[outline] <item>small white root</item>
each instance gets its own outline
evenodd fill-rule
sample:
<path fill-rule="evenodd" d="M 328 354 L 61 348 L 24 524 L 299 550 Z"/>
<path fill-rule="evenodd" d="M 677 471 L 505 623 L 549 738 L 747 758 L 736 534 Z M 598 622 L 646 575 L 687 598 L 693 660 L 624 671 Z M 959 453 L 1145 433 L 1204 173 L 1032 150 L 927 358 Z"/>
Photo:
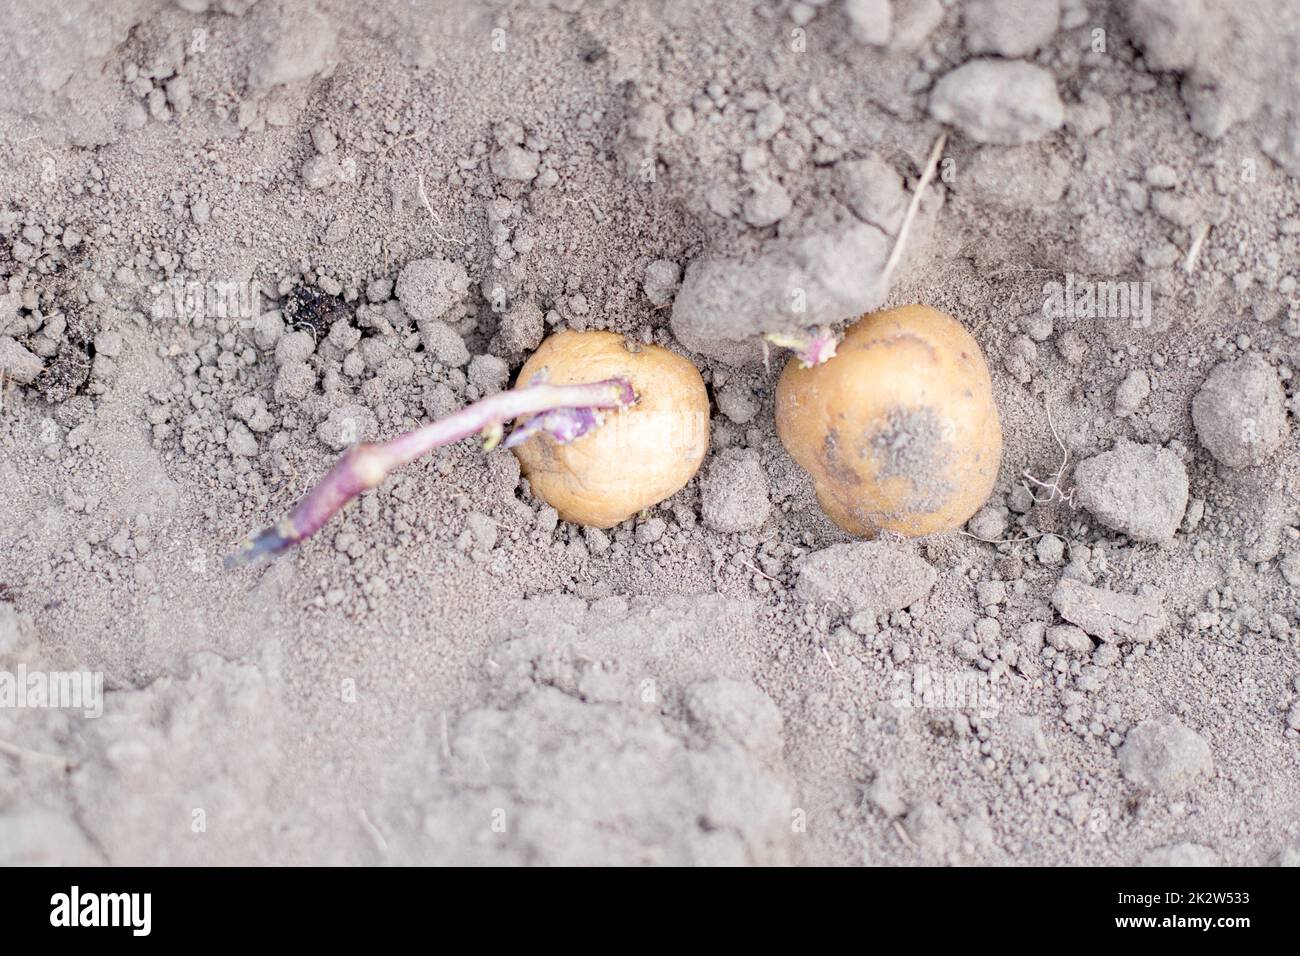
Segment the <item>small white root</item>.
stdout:
<path fill-rule="evenodd" d="M 1035 504 L 1048 504 L 1059 501 L 1069 506 L 1072 510 L 1076 508 L 1075 496 L 1077 489 L 1072 488 L 1068 493 L 1063 490 L 1062 485 L 1069 461 L 1069 451 L 1056 429 L 1049 407 L 1045 407 L 1048 423 L 1053 436 L 1062 452 L 1062 459 L 1059 467 L 1050 480 L 1042 480 L 1026 470 L 1022 474 L 1025 479 L 1047 492 L 1046 496 L 1039 496 L 1026 484 L 1022 482 Z"/>

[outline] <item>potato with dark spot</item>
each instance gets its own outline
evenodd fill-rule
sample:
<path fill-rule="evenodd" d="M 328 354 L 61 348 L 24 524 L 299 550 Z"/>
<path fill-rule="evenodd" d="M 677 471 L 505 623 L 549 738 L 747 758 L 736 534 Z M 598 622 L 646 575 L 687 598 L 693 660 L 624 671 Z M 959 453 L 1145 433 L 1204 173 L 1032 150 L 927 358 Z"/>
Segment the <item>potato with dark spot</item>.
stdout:
<path fill-rule="evenodd" d="M 839 527 L 857 536 L 872 537 L 887 530 L 911 537 L 957 529 L 987 501 L 997 477 L 1003 439 L 988 368 L 978 344 L 957 320 L 928 306 L 912 305 L 866 315 L 848 329 L 835 357 L 809 369 L 793 359 L 783 371 L 776 392 L 776 424 L 786 450 L 812 477 L 822 509 Z"/>

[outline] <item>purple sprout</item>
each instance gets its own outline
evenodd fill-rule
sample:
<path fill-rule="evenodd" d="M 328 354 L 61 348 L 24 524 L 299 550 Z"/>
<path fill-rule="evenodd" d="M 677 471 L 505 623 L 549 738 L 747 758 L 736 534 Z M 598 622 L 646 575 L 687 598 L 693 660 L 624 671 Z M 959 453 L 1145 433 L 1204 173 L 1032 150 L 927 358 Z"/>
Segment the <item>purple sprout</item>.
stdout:
<path fill-rule="evenodd" d="M 805 368 L 812 368 L 825 363 L 835 356 L 839 342 L 839 338 L 830 328 L 822 327 L 810 338 L 805 348 L 801 349 L 798 353 L 799 360 Z"/>
<path fill-rule="evenodd" d="M 470 405 L 446 417 L 383 443 L 362 443 L 349 450 L 311 491 L 279 522 L 245 539 L 223 564 L 228 570 L 271 560 L 315 533 L 359 493 L 378 486 L 391 472 L 437 448 L 480 433 L 488 450 L 501 442 L 506 421 L 522 419 L 503 444 L 512 448 L 538 433 L 548 434 L 559 444 L 568 444 L 602 424 L 602 411 L 626 409 L 637 400 L 629 381 L 618 377 L 594 383 L 562 386 L 548 385 L 538 376 L 525 388 L 505 391 Z"/>
<path fill-rule="evenodd" d="M 766 333 L 763 337 L 766 343 L 794 351 L 802 368 L 812 368 L 825 363 L 835 356 L 840 338 L 828 327 L 823 327 L 808 332 L 790 333 Z"/>

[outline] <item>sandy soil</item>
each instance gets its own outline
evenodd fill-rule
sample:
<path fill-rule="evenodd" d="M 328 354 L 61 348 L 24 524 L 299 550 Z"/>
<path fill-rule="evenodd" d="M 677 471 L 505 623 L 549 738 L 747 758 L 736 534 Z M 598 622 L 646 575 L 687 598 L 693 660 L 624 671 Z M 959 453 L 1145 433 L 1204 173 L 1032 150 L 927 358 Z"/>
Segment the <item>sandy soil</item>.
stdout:
<path fill-rule="evenodd" d="M 0 24 L 0 863 L 305 863 L 1294 864 L 1300 857 L 1300 459 L 1294 369 L 1300 359 L 1300 11 L 1286 0 L 1104 3 L 1097 0 L 720 0 L 353 3 L 348 0 L 4 0 Z M 607 533 L 568 525 L 532 494 L 512 453 L 466 441 L 418 462 L 365 496 L 298 551 L 263 569 L 224 572 L 220 560 L 245 534 L 282 514 L 355 439 L 390 437 L 505 386 L 548 330 L 608 329 L 685 353 L 701 367 L 713 404 L 710 460 L 683 492 Z M 771 403 L 784 352 L 764 356 L 760 336 L 921 301 L 958 316 L 987 352 L 1007 440 L 995 494 L 964 530 L 914 541 L 854 542 L 828 521 L 774 432 Z M 102 715 L 14 695 L 16 675 L 102 674 Z M 908 203 L 939 135 L 947 136 L 897 271 L 885 274 Z M 428 274 L 452 279 L 441 296 L 417 291 Z"/>

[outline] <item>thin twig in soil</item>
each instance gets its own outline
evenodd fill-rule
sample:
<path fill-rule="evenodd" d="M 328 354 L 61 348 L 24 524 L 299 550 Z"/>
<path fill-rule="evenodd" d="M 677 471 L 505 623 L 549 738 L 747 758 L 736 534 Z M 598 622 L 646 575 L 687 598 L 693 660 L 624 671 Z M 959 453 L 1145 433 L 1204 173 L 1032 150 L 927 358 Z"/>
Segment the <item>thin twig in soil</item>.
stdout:
<path fill-rule="evenodd" d="M 381 831 L 373 824 L 364 808 L 358 808 L 358 817 L 363 827 L 382 856 L 388 854 L 388 845 Z"/>
<path fill-rule="evenodd" d="M 748 569 L 754 573 L 772 582 L 776 583 L 777 579 L 764 572 L 750 562 L 742 560 L 739 564 Z"/>
<path fill-rule="evenodd" d="M 903 221 L 898 232 L 895 243 L 882 273 L 882 287 L 887 290 L 891 276 L 901 258 L 913 221 L 917 214 L 925 190 L 934 177 L 943 147 L 946 143 L 947 133 L 943 131 L 935 141 L 920 179 L 910 201 Z"/>
<path fill-rule="evenodd" d="M 1201 250 L 1210 230 L 1210 224 L 1204 223 L 1189 248 L 1184 265 L 1184 272 L 1189 275 L 1192 273 L 1199 258 Z"/>
<path fill-rule="evenodd" d="M 918 845 L 914 842 L 906 832 L 900 820 L 894 820 L 894 828 L 901 840 L 909 847 L 914 850 L 919 849 Z"/>

